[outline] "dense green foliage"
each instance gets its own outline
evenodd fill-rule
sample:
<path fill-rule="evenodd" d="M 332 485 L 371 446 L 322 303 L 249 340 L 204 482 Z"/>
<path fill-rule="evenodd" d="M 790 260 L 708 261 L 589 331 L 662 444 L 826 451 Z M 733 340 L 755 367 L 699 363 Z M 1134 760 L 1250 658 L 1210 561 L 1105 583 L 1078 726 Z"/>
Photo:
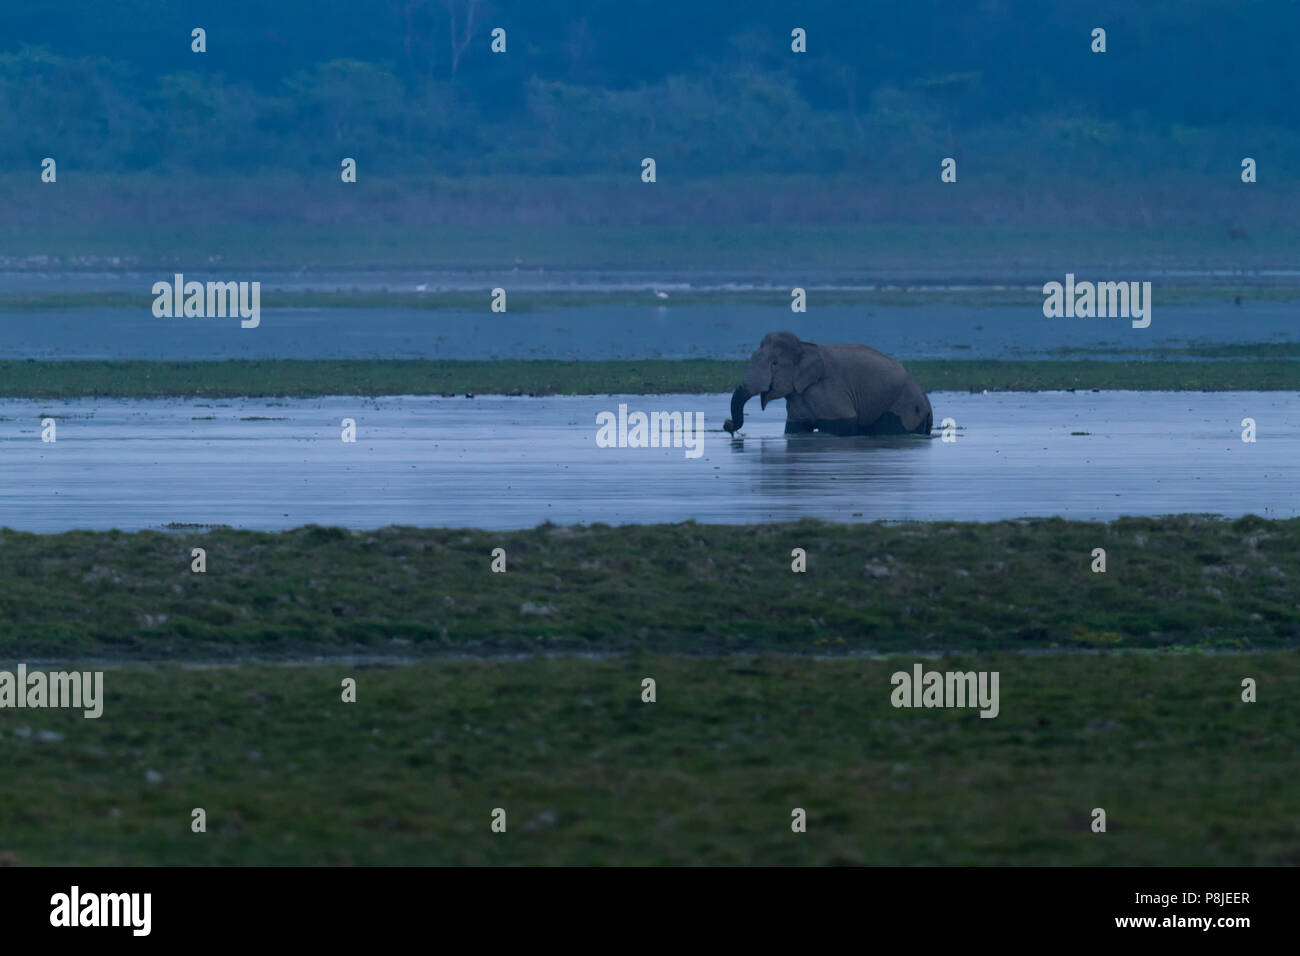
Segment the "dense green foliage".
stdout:
<path fill-rule="evenodd" d="M 566 0 L 322 0 L 309 6 L 240 2 L 191 9 L 163 0 L 65 0 L 36 10 L 11 5 L 0 18 L 0 167 L 30 169 L 45 155 L 60 157 L 69 170 L 337 168 L 341 155 L 355 155 L 368 173 L 421 169 L 455 173 L 529 174 L 635 170 L 642 156 L 655 155 L 669 176 L 748 171 L 823 173 L 850 170 L 878 177 L 936 179 L 938 155 L 969 158 L 972 171 L 1001 160 L 1013 182 L 1036 166 L 1151 177 L 1176 169 L 1228 175 L 1246 152 L 1266 154 L 1270 176 L 1300 167 L 1293 91 L 1287 80 L 1300 10 L 1292 3 L 1179 0 L 972 4 L 927 0 L 893 3 L 648 0 L 603 4 Z M 796 25 L 808 31 L 808 54 L 792 54 L 789 34 Z M 1108 28 L 1108 51 L 1102 56 L 1089 50 L 1093 26 Z M 489 30 L 507 29 L 508 53 L 491 54 Z M 206 28 L 208 53 L 190 52 L 190 29 Z"/>

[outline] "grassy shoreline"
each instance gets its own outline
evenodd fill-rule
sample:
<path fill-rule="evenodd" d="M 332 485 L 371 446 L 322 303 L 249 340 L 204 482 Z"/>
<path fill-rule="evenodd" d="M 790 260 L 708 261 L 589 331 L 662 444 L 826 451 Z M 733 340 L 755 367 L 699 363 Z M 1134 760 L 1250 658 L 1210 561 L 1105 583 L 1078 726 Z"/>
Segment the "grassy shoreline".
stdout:
<path fill-rule="evenodd" d="M 893 709 L 890 672 L 909 669 L 915 659 L 814 661 L 769 657 L 709 661 L 649 654 L 618 660 L 435 661 L 399 667 L 344 665 L 109 671 L 102 717 L 90 721 L 67 709 L 0 713 L 0 845 L 0 864 L 35 865 L 700 865 L 1295 865 L 1300 859 L 1294 762 L 1300 659 L 1291 651 L 1222 658 L 1204 654 L 1114 655 L 1065 659 L 991 654 L 927 659 L 926 669 L 999 671 L 1000 715 L 986 721 L 967 709 Z M 1261 679 L 1260 704 L 1240 702 L 1241 676 Z M 1090 833 L 1092 807 L 1107 810 L 1108 834 Z M 793 807 L 807 810 L 807 833 L 790 832 Z M 489 831 L 492 809 L 507 810 L 507 833 Z M 205 808 L 207 833 L 190 832 L 193 807 Z M 356 703 L 339 700 L 344 677 L 357 680 Z M 640 700 L 644 677 L 656 679 L 656 703 Z"/>
<path fill-rule="evenodd" d="M 836 524 L 813 521 L 763 525 L 548 526 L 513 532 L 395 527 L 359 532 L 313 526 L 277 533 L 222 529 L 167 532 L 73 532 L 45 535 L 0 530 L 0 578 L 8 582 L 0 607 L 0 659 L 97 657 L 123 660 L 273 658 L 353 654 L 410 655 L 653 651 L 671 653 L 785 652 L 811 654 L 912 650 L 1123 649 L 1147 648 L 1258 649 L 1300 646 L 1300 609 L 1293 590 L 1300 577 L 1300 519 L 1174 517 L 1093 522 L 1041 519 L 979 523 Z M 207 549 L 207 573 L 191 573 L 191 547 Z M 791 573 L 791 552 L 798 547 L 807 552 L 807 573 Z M 1107 549 L 1108 572 L 1091 572 L 1092 549 Z M 507 573 L 489 571 L 494 548 L 506 549 Z"/>
<path fill-rule="evenodd" d="M 387 200 L 396 215 L 380 222 L 374 201 L 347 207 L 336 221 L 303 221 L 318 211 L 321 195 L 317 183 L 298 184 L 297 197 L 281 217 L 269 213 L 266 182 L 217 181 L 172 191 L 170 182 L 146 179 L 125 207 L 103 210 L 103 203 L 122 189 L 123 175 L 60 184 L 56 204 L 39 182 L 30 190 L 41 199 L 8 206 L 26 214 L 0 226 L 0 268 L 38 269 L 227 270 L 502 269 L 626 269 L 739 270 L 759 276 L 771 273 L 844 271 L 878 278 L 884 273 L 935 273 L 950 277 L 998 277 L 1030 271 L 1058 278 L 1067 271 L 1105 270 L 1112 274 L 1188 269 L 1246 271 L 1292 268 L 1300 230 L 1293 223 L 1252 225 L 1248 239 L 1232 240 L 1224 222 L 1173 222 L 1144 228 L 1132 226 L 952 223 L 951 199 L 944 201 L 945 222 L 881 221 L 833 224 L 719 222 L 710 196 L 718 189 L 744 188 L 738 181 L 701 182 L 677 200 L 692 214 L 678 224 L 660 223 L 664 198 L 647 201 L 644 187 L 631 187 L 642 206 L 613 223 L 564 221 L 520 223 L 508 205 L 495 224 L 481 224 L 484 211 L 477 202 L 470 207 L 470 224 L 441 221 L 400 222 L 401 215 L 410 211 L 410 194 L 397 189 Z M 601 205 L 589 197 L 590 183 L 560 182 L 581 201 Z M 483 181 L 480 188 L 502 202 L 501 182 Z M 777 178 L 767 190 L 788 197 L 792 183 Z M 157 205 L 174 199 L 173 214 L 154 222 Z M 223 196 L 222 210 L 214 209 L 211 196 Z M 436 208 L 446 195 L 422 200 Z M 87 211 L 101 210 L 91 221 L 81 221 Z M 1239 189 L 1231 207 L 1241 212 Z M 855 180 L 850 195 L 861 193 Z"/>
<path fill-rule="evenodd" d="M 553 526 L 518 532 L 400 528 L 358 532 L 312 526 L 275 534 L 224 529 L 39 535 L 0 530 L 0 668 L 104 669 L 103 716 L 87 721 L 78 709 L 0 709 L 0 865 L 1293 865 L 1300 860 L 1295 757 L 1300 679 L 1300 519 L 1173 517 L 1095 523 L 1054 519 L 977 523 Z M 890 676 L 919 662 L 928 670 L 998 672 L 999 716 L 982 720 L 973 709 L 894 709 Z M 1242 678 L 1259 681 L 1260 703 L 1241 702 Z M 1107 809 L 1108 835 L 1088 829 L 1096 806 Z M 193 546 L 207 549 L 207 573 L 190 572 Z M 807 549 L 807 572 L 791 573 L 791 548 Z M 1090 571 L 1093 547 L 1107 549 L 1107 573 Z M 807 810 L 807 833 L 790 832 L 793 807 Z M 507 834 L 488 829 L 495 807 L 507 810 Z M 207 833 L 190 832 L 193 807 L 206 810 Z M 490 572 L 494 547 L 506 549 L 507 573 Z M 356 680 L 356 703 L 341 701 L 343 679 Z M 642 702 L 644 678 L 656 680 L 656 702 Z"/>
<path fill-rule="evenodd" d="M 437 395 L 462 394 L 543 395 L 730 393 L 743 374 L 745 362 L 708 359 L 595 361 L 524 360 L 474 361 L 428 360 L 269 360 L 205 361 L 0 361 L 0 397 L 42 399 L 204 397 L 309 397 L 331 395 Z M 1300 362 L 1286 357 L 1203 361 L 1154 360 L 1137 362 L 1082 359 L 1021 361 L 975 360 L 914 360 L 905 364 L 927 391 L 1022 391 L 1088 389 L 1157 390 L 1300 390 Z"/>

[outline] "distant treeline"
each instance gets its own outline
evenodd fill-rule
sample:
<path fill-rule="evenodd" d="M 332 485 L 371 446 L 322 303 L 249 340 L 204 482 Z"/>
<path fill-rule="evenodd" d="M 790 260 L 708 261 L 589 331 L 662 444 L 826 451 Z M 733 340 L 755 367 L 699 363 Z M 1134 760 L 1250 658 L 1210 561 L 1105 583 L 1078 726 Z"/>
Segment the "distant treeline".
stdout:
<path fill-rule="evenodd" d="M 937 180 L 939 158 L 955 156 L 960 169 L 1017 181 L 1068 169 L 1093 177 L 1157 178 L 1166 171 L 1231 178 L 1244 155 L 1259 158 L 1261 180 L 1300 169 L 1291 47 L 1300 30 L 1300 4 L 1187 0 L 961 3 L 945 0 L 881 3 L 663 0 L 598 3 L 582 0 L 316 0 L 308 5 L 244 2 L 189 6 L 163 0 L 80 1 L 0 10 L 0 169 L 36 171 L 43 156 L 55 156 L 62 170 L 220 173 L 329 166 L 355 156 L 362 174 L 423 169 L 456 176 L 638 174 L 642 157 L 653 156 L 663 176 L 855 173 L 916 181 Z M 1092 27 L 1107 29 L 1107 52 L 1090 51 Z M 791 52 L 791 29 L 806 29 L 808 53 Z M 205 29 L 207 53 L 191 52 L 191 29 Z M 506 53 L 491 52 L 491 31 L 505 29 Z"/>

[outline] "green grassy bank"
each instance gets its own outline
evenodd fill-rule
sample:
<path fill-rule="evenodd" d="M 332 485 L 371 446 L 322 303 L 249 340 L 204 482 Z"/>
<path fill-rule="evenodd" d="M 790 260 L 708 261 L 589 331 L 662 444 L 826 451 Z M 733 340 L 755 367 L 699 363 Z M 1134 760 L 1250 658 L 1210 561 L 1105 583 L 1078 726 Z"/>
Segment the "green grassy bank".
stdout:
<path fill-rule="evenodd" d="M 110 669 L 105 673 L 105 709 L 98 721 L 56 710 L 0 711 L 0 864 L 57 865 L 583 864 L 1294 865 L 1300 862 L 1296 753 L 1300 658 L 1277 652 L 1242 655 L 966 656 L 926 660 L 929 670 L 998 670 L 1000 714 L 989 720 L 968 709 L 895 709 L 889 704 L 891 672 L 910 669 L 916 658 L 819 660 L 772 657 L 703 660 L 660 656 L 438 662 L 392 667 L 324 663 L 306 667 Z M 1248 675 L 1259 681 L 1259 703 L 1240 701 L 1240 681 Z M 1107 812 L 1107 833 L 1090 832 L 1093 808 Z M 207 833 L 191 833 L 192 809 L 206 810 Z M 807 833 L 791 832 L 791 810 L 807 811 Z M 489 831 L 493 808 L 506 810 L 506 833 Z M 357 702 L 341 703 L 340 684 L 356 678 Z M 656 703 L 640 700 L 645 677 L 656 680 Z"/>
<path fill-rule="evenodd" d="M 396 528 L 357 532 L 315 526 L 279 533 L 228 530 L 159 532 L 70 532 L 48 535 L 0 531 L 0 658 L 97 657 L 119 660 L 370 654 L 419 656 L 431 654 L 649 650 L 700 654 L 764 650 L 803 653 L 930 649 L 1185 648 L 1259 649 L 1300 646 L 1300 519 L 1272 521 L 1250 516 L 1231 521 L 1178 516 L 1097 523 L 1051 519 L 981 523 L 832 524 L 813 521 L 766 525 L 545 526 L 521 532 Z M 191 572 L 191 548 L 206 548 L 207 573 Z M 507 572 L 489 571 L 494 548 L 506 549 Z M 1107 551 L 1107 572 L 1090 571 L 1094 548 Z M 807 572 L 790 570 L 794 548 L 807 551 Z"/>
<path fill-rule="evenodd" d="M 869 223 L 828 225 L 769 222 L 715 225 L 655 223 L 663 198 L 627 214 L 628 224 L 504 223 L 499 225 L 419 224 L 377 221 L 374 203 L 350 208 L 339 223 L 302 222 L 319 202 L 319 186 L 307 191 L 277 221 L 264 190 L 244 188 L 246 208 L 210 222 L 213 195 L 224 196 L 226 187 L 195 191 L 178 209 L 203 209 L 203 226 L 197 229 L 186 213 L 165 222 L 141 222 L 139 208 L 151 208 L 171 193 L 167 183 L 144 186 L 128 211 L 113 209 L 89 222 L 80 221 L 87 205 L 98 205 L 120 185 L 121 177 L 81 189 L 61 182 L 52 208 L 48 188 L 37 184 L 42 220 L 0 226 L 0 249 L 5 263 L 24 267 L 242 270 L 433 269 L 664 269 L 729 269 L 761 274 L 775 270 L 855 271 L 871 276 L 893 271 L 941 270 L 946 277 L 1003 276 L 1032 269 L 1059 278 L 1065 271 L 1185 269 L 1292 269 L 1299 230 L 1295 226 L 1253 225 L 1243 240 L 1228 235 L 1232 216 L 1215 216 L 1212 222 L 1138 229 L 1067 225 L 1028 228 L 1018 225 Z M 702 185 L 681 202 L 709 211 L 710 189 L 744 189 L 743 184 Z M 409 196 L 396 192 L 388 200 L 395 209 L 409 203 Z M 788 193 L 790 184 L 775 184 L 771 191 Z M 1228 209 L 1239 214 L 1240 198 Z M 32 202 L 20 207 L 31 216 Z"/>

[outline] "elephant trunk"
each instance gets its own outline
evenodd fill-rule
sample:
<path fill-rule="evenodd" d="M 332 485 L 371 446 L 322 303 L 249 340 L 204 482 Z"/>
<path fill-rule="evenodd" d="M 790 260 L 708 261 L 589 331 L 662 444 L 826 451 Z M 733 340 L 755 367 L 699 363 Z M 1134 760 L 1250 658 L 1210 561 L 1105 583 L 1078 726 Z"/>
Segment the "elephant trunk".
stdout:
<path fill-rule="evenodd" d="M 744 406 L 751 394 L 742 383 L 734 390 L 731 401 L 731 418 L 724 423 L 724 429 L 731 434 L 743 427 L 744 417 Z"/>

